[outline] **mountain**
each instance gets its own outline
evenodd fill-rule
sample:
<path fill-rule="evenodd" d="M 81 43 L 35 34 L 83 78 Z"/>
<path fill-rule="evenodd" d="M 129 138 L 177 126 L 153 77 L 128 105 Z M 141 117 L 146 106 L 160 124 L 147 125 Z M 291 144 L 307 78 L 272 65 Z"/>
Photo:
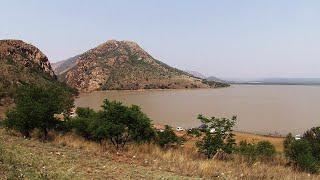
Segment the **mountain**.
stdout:
<path fill-rule="evenodd" d="M 61 74 L 65 72 L 63 71 L 66 71 L 72 68 L 76 65 L 76 61 L 79 56 L 75 56 L 65 60 L 57 62 L 58 63 L 52 63 L 52 67 L 54 71 L 57 74 Z"/>
<path fill-rule="evenodd" d="M 205 78 L 207 77 L 202 74 L 196 71 L 187 70 L 185 71 L 195 77 L 203 79 L 207 79 Z"/>
<path fill-rule="evenodd" d="M 47 57 L 37 48 L 20 40 L 0 40 L 0 105 L 4 103 L 5 99 L 7 99 L 13 96 L 16 90 L 19 85 L 28 84 L 35 84 L 44 86 L 53 85 L 64 86 L 63 84 L 57 81 L 57 77 L 52 69 Z"/>
<path fill-rule="evenodd" d="M 213 81 L 222 83 L 226 83 L 226 81 L 213 76 L 212 76 L 205 78 L 209 81 Z"/>
<path fill-rule="evenodd" d="M 205 82 L 200 78 L 196 78 L 185 72 L 169 66 L 155 59 L 145 51 L 136 43 L 128 41 L 122 41 L 110 40 L 82 54 L 68 60 L 61 62 L 55 66 L 55 70 L 59 75 L 59 79 L 65 82 L 69 85 L 83 92 L 89 92 L 97 90 L 117 90 L 156 89 L 196 88 L 204 88 L 215 87 L 215 84 Z"/>

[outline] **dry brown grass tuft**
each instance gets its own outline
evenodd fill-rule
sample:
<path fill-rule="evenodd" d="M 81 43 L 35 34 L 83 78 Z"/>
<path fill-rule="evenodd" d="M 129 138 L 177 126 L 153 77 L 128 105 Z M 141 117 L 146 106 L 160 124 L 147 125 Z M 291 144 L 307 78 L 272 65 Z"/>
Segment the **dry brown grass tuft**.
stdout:
<path fill-rule="evenodd" d="M 101 145 L 93 142 L 89 142 L 80 137 L 70 134 L 62 136 L 57 136 L 54 142 L 60 144 L 88 151 L 92 151 L 98 154 L 108 154 L 108 156 L 114 160 L 131 164 L 137 164 L 149 167 L 155 170 L 162 170 L 192 177 L 210 178 L 243 179 L 318 179 L 320 177 L 315 175 L 310 175 L 306 173 L 296 171 L 290 167 L 286 167 L 286 162 L 282 156 L 278 156 L 272 160 L 257 162 L 253 164 L 249 164 L 246 159 L 240 156 L 234 155 L 227 160 L 208 160 L 197 152 L 194 146 L 183 147 L 174 149 L 163 150 L 158 146 L 154 144 L 143 144 L 139 145 L 135 144 L 129 144 L 122 152 L 117 152 L 112 145 L 108 144 Z"/>

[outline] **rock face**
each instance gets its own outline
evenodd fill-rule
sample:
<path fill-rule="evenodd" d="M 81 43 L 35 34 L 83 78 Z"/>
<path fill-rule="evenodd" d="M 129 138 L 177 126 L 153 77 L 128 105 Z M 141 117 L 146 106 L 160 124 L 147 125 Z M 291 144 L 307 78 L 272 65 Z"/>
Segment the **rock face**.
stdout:
<path fill-rule="evenodd" d="M 210 86 L 204 83 L 202 79 L 194 77 L 185 72 L 171 67 L 155 59 L 141 48 L 138 44 L 128 41 L 122 41 L 110 40 L 103 44 L 69 60 L 69 61 L 60 62 L 55 68 L 57 74 L 59 74 L 60 78 L 69 85 L 83 92 L 88 92 L 96 90 L 104 90 L 108 89 L 112 90 L 121 89 L 133 90 L 140 89 L 164 89 L 187 88 L 209 88 Z"/>
<path fill-rule="evenodd" d="M 5 61 L 19 65 L 21 65 L 27 68 L 36 69 L 38 69 L 54 78 L 55 78 L 55 75 L 53 70 L 52 69 L 47 57 L 37 48 L 20 40 L 0 40 L 0 58 L 1 62 Z"/>
<path fill-rule="evenodd" d="M 17 87 L 22 84 L 29 84 L 46 85 L 55 83 L 62 84 L 57 81 L 57 77 L 52 69 L 47 57 L 37 48 L 20 40 L 0 40 L 0 105 L 4 103 L 5 99 L 13 96 L 15 92 Z"/>

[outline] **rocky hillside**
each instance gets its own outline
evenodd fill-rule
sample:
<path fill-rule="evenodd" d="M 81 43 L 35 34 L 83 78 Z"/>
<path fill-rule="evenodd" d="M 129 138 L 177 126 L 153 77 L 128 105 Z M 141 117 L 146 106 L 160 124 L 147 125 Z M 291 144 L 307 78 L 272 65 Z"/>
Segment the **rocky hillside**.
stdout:
<path fill-rule="evenodd" d="M 32 45 L 26 43 L 20 40 L 0 40 L 0 100 L 0 105 L 4 103 L 5 99 L 12 97 L 16 90 L 19 85 L 26 84 L 34 84 L 46 86 L 52 84 L 56 85 L 63 86 L 62 84 L 57 81 L 57 78 L 52 68 L 48 59 L 39 49 Z"/>
<path fill-rule="evenodd" d="M 65 83 L 84 92 L 88 92 L 96 90 L 104 90 L 108 89 L 112 90 L 119 89 L 126 89 L 130 90 L 141 89 L 165 89 L 188 88 L 208 88 L 211 86 L 205 83 L 204 83 L 202 79 L 194 77 L 187 73 L 169 66 L 155 59 L 135 43 L 134 42 L 110 40 L 105 43 L 82 54 L 61 63 L 55 66 L 55 71 Z"/>

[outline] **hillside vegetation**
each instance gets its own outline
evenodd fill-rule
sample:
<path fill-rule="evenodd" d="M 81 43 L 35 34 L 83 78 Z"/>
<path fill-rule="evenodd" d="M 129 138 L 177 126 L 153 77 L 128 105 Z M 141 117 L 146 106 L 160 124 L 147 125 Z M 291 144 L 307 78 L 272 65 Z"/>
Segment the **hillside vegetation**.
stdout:
<path fill-rule="evenodd" d="M 58 86 L 63 88 L 71 92 L 72 89 L 57 81 L 57 78 L 52 69 L 47 57 L 37 48 L 31 45 L 19 40 L 0 40 L 0 106 L 13 102 L 9 100 L 15 95 L 17 88 L 21 85 L 26 85 L 49 86 Z"/>
<path fill-rule="evenodd" d="M 185 72 L 169 66 L 155 59 L 145 51 L 136 43 L 128 41 L 122 41 L 110 40 L 82 54 L 70 59 L 54 65 L 56 73 L 59 74 L 61 80 L 66 82 L 69 85 L 76 88 L 81 91 L 88 92 L 96 90 L 117 89 L 117 90 L 124 89 L 130 90 L 141 89 L 165 89 L 188 88 L 206 88 L 220 86 L 221 83 L 217 84 L 213 82 L 209 84 L 205 82 L 200 78 L 195 77 Z"/>

